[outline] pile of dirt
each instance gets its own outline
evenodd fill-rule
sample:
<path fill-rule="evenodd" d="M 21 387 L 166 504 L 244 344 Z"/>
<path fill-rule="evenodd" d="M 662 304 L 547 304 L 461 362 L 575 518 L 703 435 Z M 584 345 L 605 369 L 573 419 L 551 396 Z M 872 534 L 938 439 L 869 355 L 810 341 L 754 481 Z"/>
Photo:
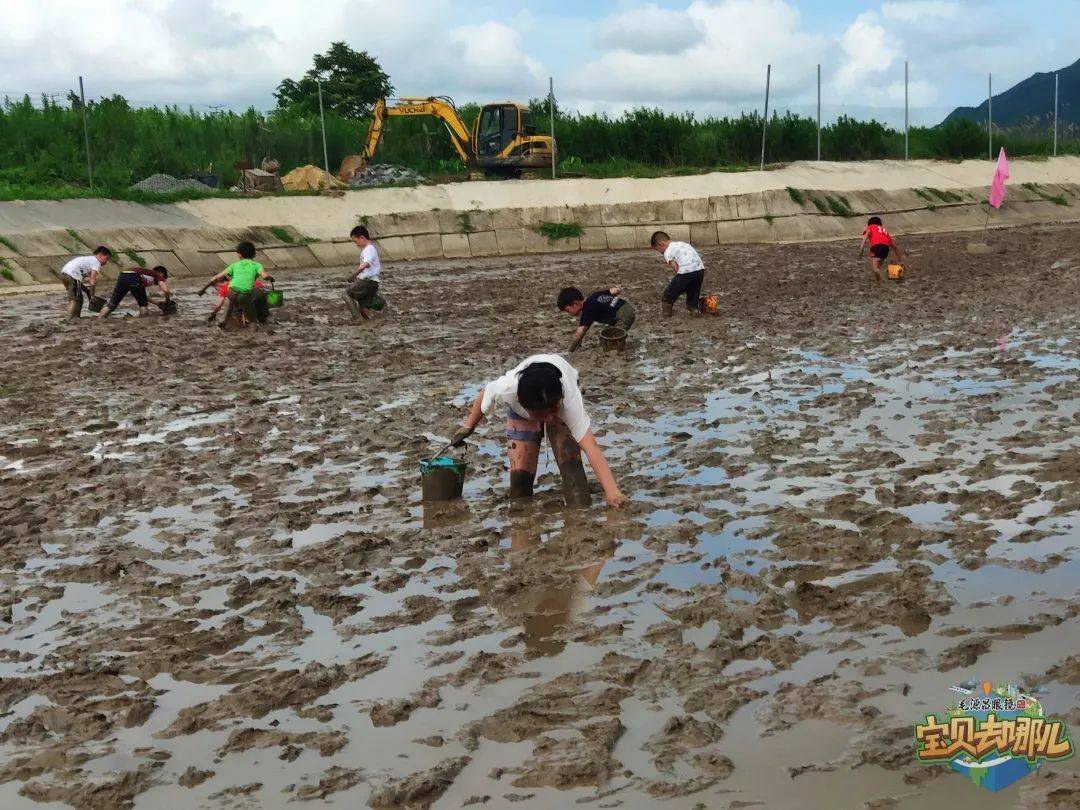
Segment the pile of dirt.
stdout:
<path fill-rule="evenodd" d="M 345 184 L 319 167 L 310 164 L 296 168 L 282 177 L 282 183 L 285 189 L 294 191 L 305 190 L 320 190 L 326 188 L 346 188 Z"/>
<path fill-rule="evenodd" d="M 179 179 L 167 174 L 152 174 L 131 186 L 130 190 L 139 191 L 156 194 L 168 194 L 180 191 L 195 191 L 211 193 L 216 190 L 194 179 Z"/>
<path fill-rule="evenodd" d="M 423 183 L 428 181 L 423 175 L 405 167 L 389 164 L 374 164 L 367 167 L 363 172 L 349 180 L 348 185 L 355 188 L 406 183 Z"/>

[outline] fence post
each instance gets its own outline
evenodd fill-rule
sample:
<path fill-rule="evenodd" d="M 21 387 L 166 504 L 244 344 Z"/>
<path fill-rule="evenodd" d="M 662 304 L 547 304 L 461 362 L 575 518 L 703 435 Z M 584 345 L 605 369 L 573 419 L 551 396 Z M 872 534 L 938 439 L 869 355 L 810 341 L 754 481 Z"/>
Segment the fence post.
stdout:
<path fill-rule="evenodd" d="M 909 158 L 909 91 L 908 87 L 909 83 L 909 70 L 908 61 L 905 59 L 904 72 L 904 86 L 905 94 L 904 117 L 904 159 L 906 162 Z"/>
<path fill-rule="evenodd" d="M 1054 78 L 1054 107 L 1053 130 L 1053 156 L 1057 157 L 1058 127 L 1058 105 L 1059 97 L 1058 88 L 1059 72 L 1056 70 Z"/>
<path fill-rule="evenodd" d="M 766 138 L 768 118 L 769 95 L 771 76 L 771 63 L 767 67 L 765 103 L 765 112 L 763 122 L 762 143 L 761 152 L 760 171 L 764 168 L 766 145 Z"/>
<path fill-rule="evenodd" d="M 552 179 L 556 179 L 557 153 L 557 147 L 555 139 L 555 117 L 554 113 L 555 107 L 555 100 L 553 88 L 553 77 L 549 77 L 549 104 L 550 132 L 552 140 Z"/>
<path fill-rule="evenodd" d="M 821 66 L 819 62 L 817 65 L 817 156 L 816 160 L 821 161 Z"/>
<path fill-rule="evenodd" d="M 79 76 L 80 97 L 84 130 L 84 136 L 88 174 L 89 187 L 93 190 L 92 166 L 88 131 L 87 116 L 83 77 Z"/>
<path fill-rule="evenodd" d="M 993 157 L 992 130 L 992 73 L 988 75 L 988 159 L 992 161 Z"/>
<path fill-rule="evenodd" d="M 317 76 L 318 95 L 321 127 L 322 133 L 322 141 L 324 156 L 324 167 L 326 172 L 327 178 L 326 184 L 328 189 L 331 187 L 327 145 L 325 128 L 325 124 L 321 78 Z"/>

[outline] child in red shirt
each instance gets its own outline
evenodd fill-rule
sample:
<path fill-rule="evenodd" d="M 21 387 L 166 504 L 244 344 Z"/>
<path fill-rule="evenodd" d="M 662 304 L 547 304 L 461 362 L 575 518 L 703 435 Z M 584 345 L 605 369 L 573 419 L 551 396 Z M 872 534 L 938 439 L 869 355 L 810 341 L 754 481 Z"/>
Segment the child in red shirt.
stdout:
<path fill-rule="evenodd" d="M 860 257 L 861 257 L 868 241 L 870 246 L 870 259 L 871 269 L 878 281 L 883 281 L 882 265 L 889 255 L 890 248 L 895 249 L 898 260 L 903 258 L 899 247 L 885 228 L 880 217 L 874 216 L 869 218 L 867 226 L 864 231 L 860 248 Z"/>

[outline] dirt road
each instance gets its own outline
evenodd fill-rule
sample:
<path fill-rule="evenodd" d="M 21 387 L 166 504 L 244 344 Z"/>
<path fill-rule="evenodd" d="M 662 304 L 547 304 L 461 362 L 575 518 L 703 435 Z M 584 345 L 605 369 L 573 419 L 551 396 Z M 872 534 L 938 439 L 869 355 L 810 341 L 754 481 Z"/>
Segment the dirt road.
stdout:
<path fill-rule="evenodd" d="M 1057 807 L 1075 806 L 1080 790 L 1077 760 L 1049 766 L 996 795 L 914 760 L 913 723 L 950 704 L 949 686 L 968 679 L 1021 682 L 1078 732 L 1080 492 L 1080 227 L 903 239 L 913 267 L 902 285 L 870 283 L 852 244 L 706 249 L 707 290 L 724 292 L 720 319 L 659 318 L 658 295 L 667 278 L 655 253 L 583 255 L 387 266 L 383 288 L 393 308 L 371 324 L 348 324 L 338 273 L 295 273 L 284 278 L 286 305 L 269 333 L 225 335 L 202 321 L 210 302 L 181 287 L 179 318 L 59 323 L 60 298 L 4 301 L 0 329 L 0 807 L 272 807 L 327 798 L 347 806 L 683 807 Z M 586 290 L 619 282 L 639 311 L 630 346 L 621 356 L 600 352 L 594 333 L 574 358 L 596 429 L 631 504 L 625 511 L 563 509 L 549 453 L 532 503 L 508 503 L 500 423 L 481 426 L 462 503 L 426 509 L 420 504 L 417 462 L 451 432 L 477 388 L 531 352 L 564 349 L 574 325 L 553 307 L 557 289 L 570 282 Z"/>

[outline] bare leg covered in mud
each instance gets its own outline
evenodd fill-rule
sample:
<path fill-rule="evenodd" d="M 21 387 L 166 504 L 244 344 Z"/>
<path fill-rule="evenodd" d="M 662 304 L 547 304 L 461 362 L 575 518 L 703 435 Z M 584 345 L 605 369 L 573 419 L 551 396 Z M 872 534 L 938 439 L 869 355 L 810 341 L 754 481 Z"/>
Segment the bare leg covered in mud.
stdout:
<path fill-rule="evenodd" d="M 533 495 L 541 442 L 545 429 L 541 423 L 509 416 L 507 420 L 508 456 L 510 463 L 510 498 L 529 497 Z M 563 422 L 556 420 L 546 424 L 547 433 L 560 470 L 566 504 L 572 506 L 589 505 L 588 481 L 581 458 L 581 449 Z"/>

